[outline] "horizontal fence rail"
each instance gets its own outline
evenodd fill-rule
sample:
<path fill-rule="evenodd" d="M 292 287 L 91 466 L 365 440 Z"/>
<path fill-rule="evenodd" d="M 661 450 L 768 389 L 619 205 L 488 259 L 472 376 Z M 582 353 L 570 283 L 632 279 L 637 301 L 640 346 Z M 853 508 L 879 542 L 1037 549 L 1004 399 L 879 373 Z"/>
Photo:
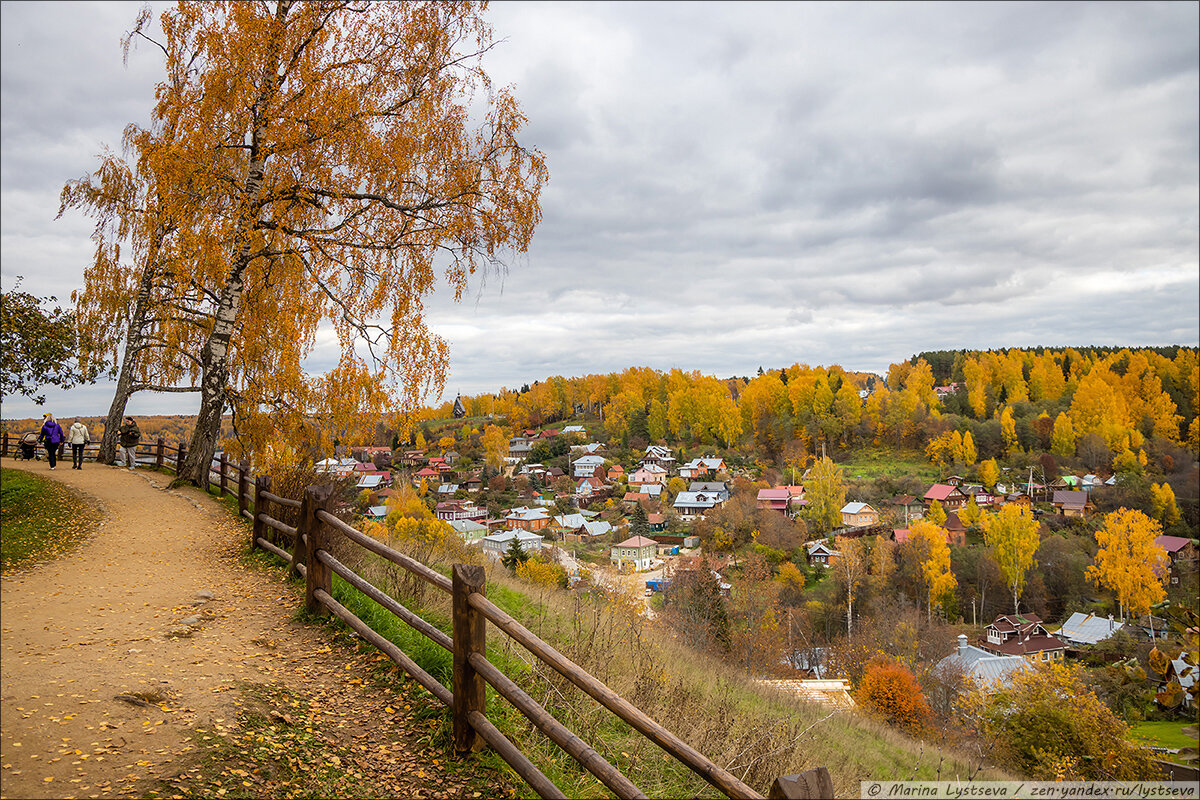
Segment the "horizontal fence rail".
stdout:
<path fill-rule="evenodd" d="M 455 748 L 461 756 L 489 745 L 542 799 L 566 797 L 485 715 L 485 685 L 489 685 L 546 736 L 619 798 L 646 798 L 646 794 L 593 747 L 559 721 L 486 658 L 486 627 L 488 622 L 632 728 L 729 798 L 764 798 L 758 792 L 700 753 L 532 632 L 485 597 L 484 567 L 457 564 L 450 578 L 356 529 L 331 513 L 333 485 L 307 487 L 302 500 L 271 493 L 271 476 L 252 476 L 247 463 L 230 464 L 223 453 L 215 459 L 209 473 L 210 485 L 237 499 L 239 516 L 251 523 L 250 547 L 268 552 L 288 563 L 290 574 L 305 579 L 305 605 L 312 614 L 335 616 L 390 659 L 453 712 Z M 453 598 L 453 636 L 445 633 L 355 572 L 332 553 L 330 545 L 338 536 L 401 568 Z M 426 638 L 453 655 L 453 687 L 445 687 L 392 642 L 379 634 L 332 596 L 332 576 L 336 574 L 349 585 Z M 823 767 L 801 775 L 777 778 L 770 797 L 813 797 L 833 795 L 828 771 Z M 187 451 L 182 445 L 169 446 L 161 439 L 138 447 L 139 462 L 179 473 Z M 298 510 L 298 523 L 293 527 L 272 514 L 273 507 Z M 17 438 L 6 435 L 0 445 L 0 456 L 17 453 Z M 98 457 L 99 443 L 89 446 L 90 461 Z"/>
<path fill-rule="evenodd" d="M 486 717 L 484 686 L 489 685 L 532 724 L 619 798 L 643 798 L 647 795 L 598 751 L 565 726 L 486 658 L 486 624 L 492 624 L 668 754 L 730 798 L 762 798 L 762 795 L 691 747 L 485 598 L 483 567 L 455 564 L 451 578 L 365 534 L 331 513 L 332 486 L 308 487 L 303 500 L 287 502 L 269 491 L 270 478 L 259 477 L 256 482 L 255 544 L 288 561 L 305 579 L 306 606 L 313 614 L 335 616 L 388 657 L 453 712 L 455 748 L 461 755 L 483 746 L 490 746 L 542 797 L 564 796 Z M 363 578 L 329 551 L 336 538 L 356 544 L 453 597 L 453 635 L 448 635 Z M 332 597 L 332 576 L 336 575 L 401 621 L 454 656 L 453 687 L 445 687 L 394 644 L 375 631 Z M 270 503 L 300 508 L 300 519 L 295 529 L 270 517 Z M 268 531 L 284 532 L 292 549 L 290 554 L 267 537 Z"/>

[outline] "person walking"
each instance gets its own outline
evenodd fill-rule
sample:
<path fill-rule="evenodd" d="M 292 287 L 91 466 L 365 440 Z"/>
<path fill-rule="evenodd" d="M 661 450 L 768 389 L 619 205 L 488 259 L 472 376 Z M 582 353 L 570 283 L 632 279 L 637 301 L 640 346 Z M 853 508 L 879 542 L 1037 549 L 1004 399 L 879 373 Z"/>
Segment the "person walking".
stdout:
<path fill-rule="evenodd" d="M 136 461 L 136 449 L 141 437 L 140 430 L 137 424 L 131 416 L 126 416 L 119 430 L 119 438 L 122 456 L 129 470 L 134 472 Z"/>
<path fill-rule="evenodd" d="M 70 445 L 72 449 L 72 469 L 82 469 L 83 458 L 85 446 L 90 442 L 90 434 L 87 427 L 82 422 L 80 418 L 76 417 L 67 435 L 67 441 Z"/>
<path fill-rule="evenodd" d="M 43 416 L 43 424 L 39 433 L 38 442 L 43 443 L 47 452 L 51 471 L 56 468 L 56 463 L 59 452 L 66 437 L 62 428 L 55 420 L 52 414 L 47 412 Z"/>

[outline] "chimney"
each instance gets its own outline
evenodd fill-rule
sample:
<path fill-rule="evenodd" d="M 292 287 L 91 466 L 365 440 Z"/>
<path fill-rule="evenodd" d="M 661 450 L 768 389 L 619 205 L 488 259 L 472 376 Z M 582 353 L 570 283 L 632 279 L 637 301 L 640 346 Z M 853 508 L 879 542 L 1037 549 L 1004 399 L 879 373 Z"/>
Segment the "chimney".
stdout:
<path fill-rule="evenodd" d="M 965 654 L 968 638 L 965 634 L 959 634 L 957 638 L 957 653 L 961 656 Z"/>

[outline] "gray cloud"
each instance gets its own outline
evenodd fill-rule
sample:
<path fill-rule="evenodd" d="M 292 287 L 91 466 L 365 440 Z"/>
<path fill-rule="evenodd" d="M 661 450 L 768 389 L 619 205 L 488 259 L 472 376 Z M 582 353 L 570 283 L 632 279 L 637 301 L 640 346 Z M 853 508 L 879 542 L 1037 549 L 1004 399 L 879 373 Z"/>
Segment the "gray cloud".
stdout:
<path fill-rule="evenodd" d="M 878 371 L 923 349 L 1089 344 L 1196 344 L 1200 317 L 1200 158 L 1198 8 L 1195 4 L 534 4 L 504 1 L 488 11 L 502 43 L 491 55 L 490 70 L 499 84 L 513 84 L 529 120 L 524 139 L 547 155 L 552 178 L 543 195 L 544 219 L 530 252 L 484 282 L 459 306 L 440 294 L 430 299 L 428 319 L 452 344 L 449 391 L 482 392 L 548 377 L 617 371 L 633 365 L 700 370 L 723 377 L 802 362 Z M 117 41 L 137 11 L 134 5 L 78 6 L 65 15 L 42 5 L 4 4 L 3 237 L 5 287 L 16 263 L 62 297 L 78 284 L 89 253 L 85 220 L 51 222 L 62 181 L 88 170 L 102 141 L 116 145 L 124 122 L 147 118 L 157 58 L 144 48 L 122 69 Z M 322 349 L 312 362 L 318 370 L 331 356 Z"/>

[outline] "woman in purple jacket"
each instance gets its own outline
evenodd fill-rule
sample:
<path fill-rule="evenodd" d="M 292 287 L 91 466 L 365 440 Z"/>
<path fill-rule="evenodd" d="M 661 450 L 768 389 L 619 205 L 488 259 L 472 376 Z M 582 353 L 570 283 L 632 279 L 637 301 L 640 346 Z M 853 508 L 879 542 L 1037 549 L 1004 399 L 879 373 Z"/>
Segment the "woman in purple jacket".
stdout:
<path fill-rule="evenodd" d="M 65 437 L 64 431 L 51 414 L 47 412 L 44 416 L 44 421 L 39 434 L 38 441 L 44 444 L 47 452 L 51 470 L 55 469 L 58 454 Z"/>

